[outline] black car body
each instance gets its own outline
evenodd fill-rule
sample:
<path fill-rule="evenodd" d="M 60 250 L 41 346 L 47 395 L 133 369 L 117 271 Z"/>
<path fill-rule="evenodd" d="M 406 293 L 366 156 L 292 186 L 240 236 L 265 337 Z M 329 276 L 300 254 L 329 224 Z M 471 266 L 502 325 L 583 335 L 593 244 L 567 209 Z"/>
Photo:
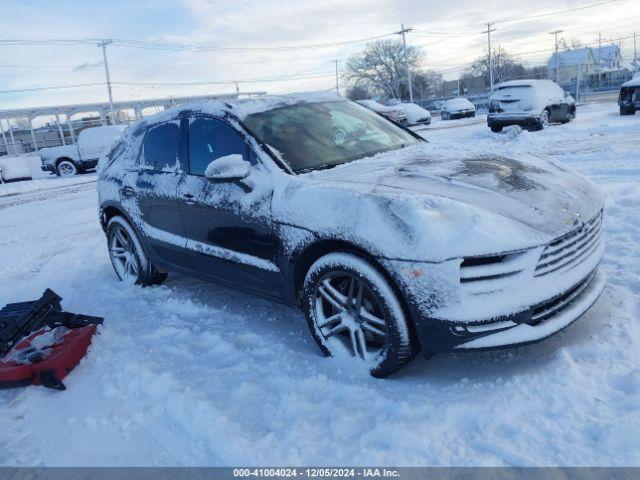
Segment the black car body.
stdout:
<path fill-rule="evenodd" d="M 618 100 L 620 111 L 620 115 L 633 115 L 636 111 L 640 110 L 640 76 L 623 84 L 621 87 Z"/>
<path fill-rule="evenodd" d="M 310 319 L 314 311 L 305 289 L 314 282 L 314 265 L 322 273 L 326 288 L 331 288 L 331 269 L 351 272 L 351 290 L 332 291 L 339 303 L 352 301 L 353 279 L 365 271 L 372 291 L 397 299 L 371 309 L 407 317 L 407 325 L 389 330 L 397 342 L 389 351 L 402 357 L 386 374 L 407 361 L 419 347 L 428 352 L 498 347 L 540 340 L 573 322 L 593 304 L 604 287 L 604 276 L 596 270 L 604 249 L 601 224 L 602 198 L 593 184 L 563 167 L 532 156 L 524 162 L 492 155 L 474 157 L 436 149 L 416 135 L 336 95 L 275 97 L 236 103 L 213 102 L 176 108 L 139 121 L 126 132 L 123 139 L 99 168 L 100 221 L 109 236 L 114 218 L 127 228 L 120 229 L 143 254 L 134 266 L 148 274 L 142 282 L 138 271 L 133 279 L 141 283 L 160 283 L 165 272 L 174 271 L 237 288 L 293 305 L 303 305 Z M 133 262 L 116 233 L 108 245 L 125 260 L 113 266 L 121 277 L 127 262 Z M 310 325 L 321 350 L 333 354 L 318 326 Z M 376 152 L 369 147 L 380 143 L 383 134 L 393 138 L 393 146 Z M 371 156 L 341 155 L 366 145 Z M 412 349 L 405 349 L 409 337 L 416 339 Z"/>

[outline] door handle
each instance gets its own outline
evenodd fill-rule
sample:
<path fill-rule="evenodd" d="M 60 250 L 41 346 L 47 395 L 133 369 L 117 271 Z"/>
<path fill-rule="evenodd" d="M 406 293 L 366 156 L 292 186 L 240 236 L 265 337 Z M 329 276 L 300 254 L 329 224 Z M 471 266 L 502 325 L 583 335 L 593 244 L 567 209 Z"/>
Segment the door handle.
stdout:
<path fill-rule="evenodd" d="M 135 189 L 129 186 L 125 186 L 120 189 L 121 194 L 126 197 L 130 197 L 135 195 Z"/>
<path fill-rule="evenodd" d="M 196 203 L 196 201 L 193 194 L 189 193 L 184 193 L 183 195 L 184 203 L 188 205 L 195 205 Z"/>

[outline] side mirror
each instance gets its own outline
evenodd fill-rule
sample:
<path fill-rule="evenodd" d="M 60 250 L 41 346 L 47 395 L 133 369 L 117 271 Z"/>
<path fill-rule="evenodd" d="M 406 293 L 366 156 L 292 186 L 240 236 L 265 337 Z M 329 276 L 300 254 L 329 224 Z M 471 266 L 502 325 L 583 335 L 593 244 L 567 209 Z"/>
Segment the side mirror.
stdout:
<path fill-rule="evenodd" d="M 238 154 L 234 154 L 216 158 L 207 167 L 204 174 L 206 178 L 221 182 L 236 182 L 244 179 L 248 177 L 250 172 L 250 164 L 243 159 L 242 155 Z"/>

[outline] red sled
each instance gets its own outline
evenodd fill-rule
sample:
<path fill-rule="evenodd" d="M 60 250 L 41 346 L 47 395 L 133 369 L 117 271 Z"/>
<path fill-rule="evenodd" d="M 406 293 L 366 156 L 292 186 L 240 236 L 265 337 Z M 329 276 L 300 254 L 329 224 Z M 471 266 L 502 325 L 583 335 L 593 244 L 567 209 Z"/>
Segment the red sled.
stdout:
<path fill-rule="evenodd" d="M 86 354 L 93 337 L 97 330 L 97 325 L 102 323 L 102 318 L 62 312 L 60 304 L 62 298 L 47 288 L 41 299 L 34 302 L 25 302 L 7 305 L 0 312 L 0 389 L 35 385 L 39 385 L 59 390 L 66 390 L 62 381 Z"/>

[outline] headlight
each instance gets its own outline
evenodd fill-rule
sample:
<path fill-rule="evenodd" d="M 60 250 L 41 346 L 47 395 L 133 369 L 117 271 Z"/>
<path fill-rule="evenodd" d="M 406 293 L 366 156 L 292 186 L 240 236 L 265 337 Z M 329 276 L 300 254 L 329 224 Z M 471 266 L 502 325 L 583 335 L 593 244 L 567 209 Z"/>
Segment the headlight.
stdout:
<path fill-rule="evenodd" d="M 489 112 L 493 113 L 494 112 L 499 111 L 500 107 L 500 103 L 499 102 L 495 100 L 491 100 L 489 104 Z"/>

